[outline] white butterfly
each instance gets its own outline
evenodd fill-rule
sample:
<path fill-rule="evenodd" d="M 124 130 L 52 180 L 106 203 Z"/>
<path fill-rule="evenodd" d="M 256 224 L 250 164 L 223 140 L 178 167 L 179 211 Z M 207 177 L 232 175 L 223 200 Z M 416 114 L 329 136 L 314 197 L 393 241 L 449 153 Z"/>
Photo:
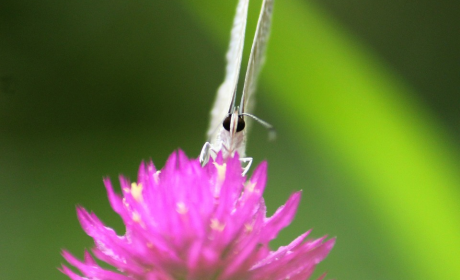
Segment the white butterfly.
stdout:
<path fill-rule="evenodd" d="M 265 51 L 270 29 L 273 5 L 274 0 L 263 0 L 262 6 L 250 55 L 240 105 L 236 107 L 236 100 L 237 86 L 241 65 L 243 50 L 249 0 L 239 0 L 233 24 L 230 43 L 226 58 L 227 62 L 225 79 L 218 90 L 216 99 L 212 108 L 210 125 L 207 134 L 209 140 L 203 147 L 200 156 L 200 162 L 204 165 L 208 162 L 210 157 L 215 158 L 217 154 L 221 151 L 224 159 L 234 156 L 235 152 L 238 152 L 241 161 L 248 163 L 243 171 L 243 176 L 249 169 L 253 159 L 245 156 L 246 136 L 246 128 L 245 117 L 248 116 L 256 120 L 269 129 L 273 129 L 273 127 L 267 123 L 248 113 L 248 102 L 255 90 L 257 78 L 263 64 Z"/>

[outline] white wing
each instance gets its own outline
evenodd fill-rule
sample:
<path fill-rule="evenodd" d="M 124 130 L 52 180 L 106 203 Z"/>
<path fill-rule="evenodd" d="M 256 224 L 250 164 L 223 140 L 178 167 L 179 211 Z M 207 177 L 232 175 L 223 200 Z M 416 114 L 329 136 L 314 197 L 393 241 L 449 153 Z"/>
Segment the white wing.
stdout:
<path fill-rule="evenodd" d="M 240 113 L 250 112 L 252 108 L 247 108 L 249 99 L 254 92 L 256 88 L 257 79 L 260 71 L 265 60 L 265 52 L 270 30 L 273 6 L 274 0 L 263 0 L 262 6 L 258 21 L 256 32 L 253 43 L 248 64 L 240 107 Z M 250 104 L 254 104 L 253 100 Z"/>
<path fill-rule="evenodd" d="M 211 116 L 210 125 L 207 134 L 208 140 L 212 141 L 213 136 L 218 132 L 223 120 L 227 116 L 230 107 L 234 100 L 240 71 L 243 50 L 248 8 L 249 0 L 239 0 L 237 7 L 236 14 L 234 18 L 229 48 L 226 55 L 227 64 L 226 69 L 226 73 L 224 81 L 218 89 L 217 96 L 211 111 Z"/>

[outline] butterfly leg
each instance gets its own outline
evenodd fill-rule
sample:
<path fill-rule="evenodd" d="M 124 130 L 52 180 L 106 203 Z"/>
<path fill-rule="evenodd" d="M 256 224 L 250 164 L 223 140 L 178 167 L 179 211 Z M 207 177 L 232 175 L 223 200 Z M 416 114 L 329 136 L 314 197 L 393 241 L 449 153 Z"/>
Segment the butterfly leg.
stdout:
<path fill-rule="evenodd" d="M 253 158 L 249 157 L 244 157 L 239 159 L 242 163 L 247 163 L 245 167 L 243 169 L 242 175 L 245 176 L 249 170 L 252 164 Z"/>
<path fill-rule="evenodd" d="M 211 143 L 207 142 L 206 142 L 203 147 L 201 151 L 199 159 L 202 166 L 206 165 L 209 160 L 210 156 L 211 148 Z"/>

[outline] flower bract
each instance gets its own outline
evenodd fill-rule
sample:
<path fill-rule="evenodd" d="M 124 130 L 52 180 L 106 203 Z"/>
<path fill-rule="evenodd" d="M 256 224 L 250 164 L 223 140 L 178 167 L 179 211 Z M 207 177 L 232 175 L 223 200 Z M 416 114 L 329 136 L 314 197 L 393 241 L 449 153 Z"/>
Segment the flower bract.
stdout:
<path fill-rule="evenodd" d="M 308 279 L 318 263 L 325 258 L 334 245 L 335 239 L 308 239 L 309 232 L 304 233 L 287 245 L 272 251 L 268 243 L 275 238 L 280 230 L 290 224 L 299 204 L 301 193 L 296 191 L 271 217 L 266 217 L 266 207 L 262 196 L 266 183 L 267 163 L 258 165 L 249 181 L 241 174 L 242 168 L 238 156 L 224 160 L 220 156 L 202 168 L 198 160 L 188 158 L 181 150 L 170 156 L 164 168 L 160 171 L 156 169 L 152 162 L 140 165 L 137 182 L 132 183 L 124 177 L 120 177 L 122 196 L 114 192 L 110 179 L 104 179 L 111 207 L 122 219 L 126 228 L 124 235 L 119 236 L 113 229 L 106 227 L 96 215 L 78 206 L 77 215 L 84 230 L 96 243 L 91 253 L 85 251 L 84 260 L 79 260 L 66 251 L 62 252 L 64 258 L 81 273 L 76 273 L 63 264 L 61 271 L 74 280 L 212 280 L 257 280 Z M 115 268 L 111 270 L 100 266 L 93 256 Z"/>

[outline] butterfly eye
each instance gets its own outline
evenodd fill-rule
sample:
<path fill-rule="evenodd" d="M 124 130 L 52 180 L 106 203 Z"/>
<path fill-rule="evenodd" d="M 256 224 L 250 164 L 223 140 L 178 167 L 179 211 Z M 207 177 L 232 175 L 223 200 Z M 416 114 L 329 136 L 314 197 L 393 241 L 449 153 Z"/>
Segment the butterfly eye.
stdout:
<path fill-rule="evenodd" d="M 238 120 L 237 125 L 236 132 L 238 132 L 242 131 L 245 127 L 245 122 L 243 116 L 238 116 Z M 223 122 L 223 126 L 226 131 L 230 131 L 230 129 L 231 119 L 232 115 L 230 115 L 226 117 Z"/>
<path fill-rule="evenodd" d="M 238 120 L 237 127 L 236 131 L 238 132 L 242 131 L 245 127 L 245 122 L 243 116 L 238 116 Z"/>

